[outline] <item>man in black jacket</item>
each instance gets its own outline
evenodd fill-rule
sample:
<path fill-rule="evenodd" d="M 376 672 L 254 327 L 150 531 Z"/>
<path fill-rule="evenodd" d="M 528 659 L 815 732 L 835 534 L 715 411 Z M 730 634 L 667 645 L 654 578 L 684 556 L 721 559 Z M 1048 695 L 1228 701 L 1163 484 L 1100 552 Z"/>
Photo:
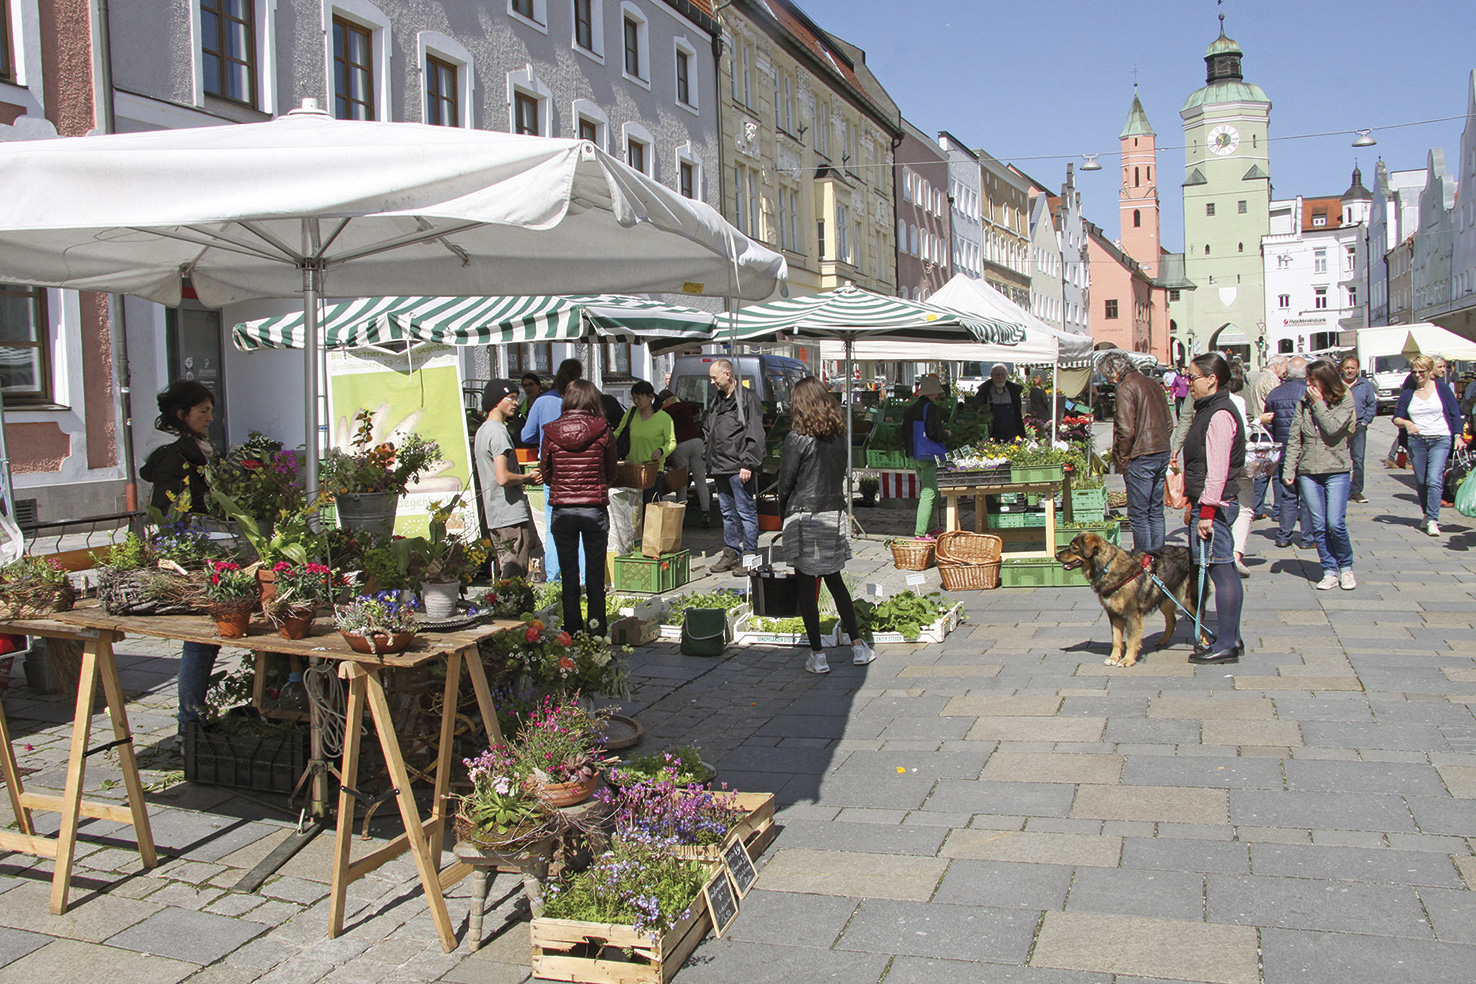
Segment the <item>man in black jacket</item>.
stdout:
<path fill-rule="evenodd" d="M 1290 360 L 1284 380 L 1269 393 L 1266 399 L 1265 410 L 1274 414 L 1270 427 L 1273 438 L 1280 446 L 1284 457 L 1297 407 L 1307 392 L 1306 371 L 1306 358 L 1296 357 Z M 1273 481 L 1275 507 L 1279 526 L 1275 542 L 1276 547 L 1290 547 L 1299 519 L 1302 532 L 1301 546 L 1312 546 L 1312 529 L 1310 511 L 1303 502 L 1295 485 L 1289 486 L 1280 481 Z"/>
<path fill-rule="evenodd" d="M 731 360 L 718 358 L 709 366 L 709 377 L 712 387 L 704 427 L 707 473 L 714 478 L 723 522 L 724 552 L 711 569 L 715 573 L 732 569 L 736 575 L 744 573 L 742 556 L 757 553 L 758 517 L 756 501 L 756 477 L 765 455 L 765 438 L 760 401 L 753 389 L 740 385 Z"/>

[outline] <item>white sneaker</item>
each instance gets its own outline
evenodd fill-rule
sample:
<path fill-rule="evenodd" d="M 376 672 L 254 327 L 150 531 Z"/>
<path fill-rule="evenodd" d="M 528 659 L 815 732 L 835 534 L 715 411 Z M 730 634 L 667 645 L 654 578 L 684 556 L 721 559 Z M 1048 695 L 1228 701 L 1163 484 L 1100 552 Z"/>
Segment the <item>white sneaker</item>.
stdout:
<path fill-rule="evenodd" d="M 1432 521 L 1428 523 L 1426 531 L 1429 536 L 1435 537 L 1441 535 L 1441 531 L 1437 522 Z"/>
<path fill-rule="evenodd" d="M 1315 586 L 1317 590 L 1330 590 L 1339 586 L 1339 579 L 1338 575 L 1331 573 L 1327 573 Z"/>
<path fill-rule="evenodd" d="M 876 658 L 876 654 L 870 645 L 863 640 L 858 640 L 852 644 L 853 658 L 854 665 L 863 665 L 868 664 Z"/>
<path fill-rule="evenodd" d="M 816 674 L 825 674 L 829 672 L 829 667 L 824 653 L 816 653 L 812 652 L 805 662 L 805 671 Z"/>
<path fill-rule="evenodd" d="M 1344 590 L 1351 590 L 1355 589 L 1357 585 L 1353 571 L 1350 569 L 1341 572 L 1339 576 L 1339 581 L 1340 587 Z"/>

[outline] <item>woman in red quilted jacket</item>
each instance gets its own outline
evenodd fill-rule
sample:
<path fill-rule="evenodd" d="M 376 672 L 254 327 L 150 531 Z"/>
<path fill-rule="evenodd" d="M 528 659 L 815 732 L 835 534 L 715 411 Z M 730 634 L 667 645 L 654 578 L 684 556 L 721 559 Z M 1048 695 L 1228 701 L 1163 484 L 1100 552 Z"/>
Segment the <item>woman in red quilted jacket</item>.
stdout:
<path fill-rule="evenodd" d="M 563 628 L 571 633 L 586 630 L 586 621 L 580 613 L 579 554 L 582 545 L 587 582 L 588 632 L 598 635 L 606 634 L 604 569 L 608 537 L 608 486 L 616 478 L 617 455 L 598 389 L 586 380 L 569 381 L 563 392 L 561 417 L 544 426 L 540 466 L 548 487 L 552 512 L 549 533 L 558 555 L 562 578 Z"/>

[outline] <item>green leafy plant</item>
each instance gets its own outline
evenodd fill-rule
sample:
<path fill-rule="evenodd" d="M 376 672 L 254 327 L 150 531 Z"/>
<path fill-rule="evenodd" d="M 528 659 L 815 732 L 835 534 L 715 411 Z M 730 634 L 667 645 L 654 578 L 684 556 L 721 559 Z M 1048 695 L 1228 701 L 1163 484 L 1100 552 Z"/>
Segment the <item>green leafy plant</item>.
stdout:
<path fill-rule="evenodd" d="M 316 504 L 306 505 L 294 511 L 283 511 L 273 522 L 270 532 L 264 529 L 261 521 L 230 496 L 217 489 L 210 489 L 210 498 L 221 513 L 237 524 L 243 537 L 248 541 L 260 561 L 271 564 L 284 558 L 300 565 L 307 563 L 310 555 L 317 556 L 322 553 L 320 537 L 313 527 L 318 511 Z"/>
<path fill-rule="evenodd" d="M 238 504 L 243 511 L 259 520 L 273 521 L 285 512 L 299 511 L 305 503 L 303 471 L 305 450 L 284 450 L 283 444 L 253 430 L 245 442 L 223 455 L 214 455 L 205 469 L 207 486 L 222 493 Z M 218 502 L 215 511 L 220 518 L 234 518 L 218 511 Z"/>
<path fill-rule="evenodd" d="M 871 475 L 864 475 L 859 482 L 859 490 L 862 497 L 869 502 L 874 501 L 878 495 L 880 490 L 880 480 L 877 476 Z"/>
<path fill-rule="evenodd" d="M 523 577 L 501 579 L 492 583 L 484 593 L 471 599 L 472 604 L 482 610 L 491 613 L 494 617 L 509 618 L 520 618 L 531 616 L 534 606 L 534 592 L 532 587 Z"/>
<path fill-rule="evenodd" d="M 501 838 L 526 838 L 545 823 L 548 811 L 542 800 L 536 796 L 529 782 L 532 773 L 526 763 L 508 745 L 494 745 L 474 759 L 464 759 L 472 789 L 460 798 L 460 814 L 476 833 Z"/>
<path fill-rule="evenodd" d="M 684 920 L 701 897 L 701 889 L 708 877 L 706 866 L 695 860 L 676 857 L 657 845 L 633 838 L 621 838 L 582 872 L 568 873 L 549 886 L 544 898 L 543 916 L 600 923 L 628 925 L 655 940 Z"/>
<path fill-rule="evenodd" d="M 219 605 L 228 605 L 260 598 L 260 586 L 253 570 L 244 569 L 235 561 L 211 561 L 208 566 L 208 583 L 205 594 L 211 603 Z"/>
<path fill-rule="evenodd" d="M 715 776 L 716 770 L 702 760 L 700 749 L 694 745 L 687 745 L 664 752 L 635 757 L 610 769 L 610 780 L 614 785 L 627 786 L 642 782 L 653 781 L 668 775 L 668 770 L 672 770 L 673 781 L 681 787 L 708 782 Z"/>
<path fill-rule="evenodd" d="M 682 623 L 688 609 L 721 609 L 731 612 L 746 603 L 745 597 L 731 590 L 723 589 L 711 592 L 688 594 L 677 597 L 669 602 L 667 612 L 663 619 L 663 623 L 678 625 Z"/>
<path fill-rule="evenodd" d="M 320 476 L 321 485 L 330 494 L 393 492 L 403 496 L 409 485 L 442 456 L 437 442 L 412 434 L 397 445 L 393 442 L 374 443 L 374 420 L 372 412 L 362 408 L 355 416 L 357 428 L 351 443 L 351 450 L 330 449 L 323 461 Z"/>
<path fill-rule="evenodd" d="M 522 632 L 511 630 L 480 640 L 479 651 L 483 657 L 515 673 L 525 672 L 531 685 L 565 694 L 578 692 L 623 695 L 626 688 L 624 660 L 616 655 L 607 637 L 551 629 L 540 620 L 533 619 Z"/>
<path fill-rule="evenodd" d="M 120 573 L 138 570 L 153 564 L 153 558 L 147 544 L 135 533 L 129 532 L 121 542 L 104 551 L 95 551 L 92 556 L 97 563 L 98 568 Z"/>
<path fill-rule="evenodd" d="M 429 526 L 430 537 L 414 537 L 392 542 L 391 547 L 408 550 L 407 565 L 411 578 L 420 582 L 443 583 L 453 581 L 468 583 L 485 566 L 491 543 L 485 539 L 471 539 L 448 535 L 447 521 L 465 501 L 460 492 L 444 503 L 437 502 L 432 505 Z"/>
<path fill-rule="evenodd" d="M 801 634 L 806 632 L 802 618 L 798 617 L 780 618 L 774 618 L 755 616 L 747 622 L 748 628 L 754 631 L 763 632 Z M 833 617 L 819 619 L 819 628 L 822 635 L 826 634 L 832 630 L 838 620 Z"/>
<path fill-rule="evenodd" d="M 863 637 L 870 638 L 879 632 L 898 632 L 909 641 L 915 641 L 923 629 L 935 623 L 951 607 L 938 591 L 921 596 L 908 589 L 876 603 L 863 599 L 854 600 L 854 604 L 859 630 Z"/>

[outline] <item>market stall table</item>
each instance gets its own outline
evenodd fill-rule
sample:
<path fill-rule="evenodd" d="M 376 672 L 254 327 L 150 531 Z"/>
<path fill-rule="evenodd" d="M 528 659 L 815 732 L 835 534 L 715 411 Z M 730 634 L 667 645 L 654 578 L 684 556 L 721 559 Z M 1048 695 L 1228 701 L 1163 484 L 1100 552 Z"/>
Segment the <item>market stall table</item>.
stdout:
<path fill-rule="evenodd" d="M 1055 518 L 1055 496 L 1059 490 L 1063 495 L 1066 522 L 1070 522 L 1072 518 L 1070 495 L 1070 472 L 1062 480 L 1043 482 L 1024 482 L 1002 481 L 968 485 L 940 487 L 939 492 L 945 501 L 944 529 L 950 532 L 961 529 L 958 504 L 960 498 L 970 496 L 974 498 L 975 532 L 984 532 L 987 527 L 987 496 L 1015 493 L 1024 494 L 1039 493 L 1045 504 L 1045 526 L 1008 529 L 988 529 L 990 533 L 999 537 L 1007 543 L 1025 540 L 1038 541 L 1042 532 L 1045 540 L 1044 550 L 1011 551 L 1008 556 L 1013 559 L 1053 559 L 1056 551 Z"/>
<path fill-rule="evenodd" d="M 0 623 L 0 632 L 82 641 L 84 648 L 65 787 L 61 798 L 24 792 L 1 710 L 0 717 L 1 764 L 20 834 L 0 830 L 0 848 L 56 859 L 50 909 L 57 914 L 65 911 L 79 818 L 85 816 L 132 824 L 143 864 L 152 868 L 157 862 L 112 645 L 130 633 L 173 640 L 232 645 L 307 659 L 314 656 L 339 661 L 339 675 L 347 680 L 347 702 L 336 842 L 330 894 L 329 937 L 342 931 L 347 886 L 407 851 L 412 853 L 443 948 L 449 953 L 457 945 L 442 891 L 471 871 L 459 862 L 443 871 L 439 868 L 462 664 L 466 665 L 490 743 L 502 740 L 485 671 L 476 653 L 478 640 L 521 624 L 515 620 L 497 620 L 454 632 L 420 634 L 411 651 L 375 656 L 354 652 L 337 632 L 320 624 L 306 639 L 289 640 L 254 623 L 255 632 L 239 640 L 221 640 L 201 616 L 126 617 L 109 615 L 93 604 L 40 619 Z M 421 667 L 442 658 L 448 661 L 430 819 L 421 821 L 381 677 L 385 669 Z M 367 704 L 406 832 L 358 861 L 350 857 L 356 791 L 349 785 L 357 774 L 361 725 Z M 117 746 L 129 807 L 83 801 L 82 790 L 87 756 Z M 100 679 L 107 701 L 116 740 L 99 748 L 88 749 L 95 696 Z M 38 809 L 59 811 L 62 821 L 56 842 L 35 835 L 29 811 Z"/>

